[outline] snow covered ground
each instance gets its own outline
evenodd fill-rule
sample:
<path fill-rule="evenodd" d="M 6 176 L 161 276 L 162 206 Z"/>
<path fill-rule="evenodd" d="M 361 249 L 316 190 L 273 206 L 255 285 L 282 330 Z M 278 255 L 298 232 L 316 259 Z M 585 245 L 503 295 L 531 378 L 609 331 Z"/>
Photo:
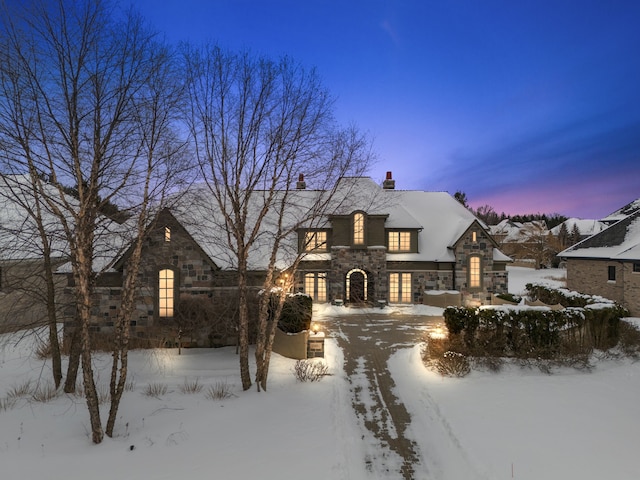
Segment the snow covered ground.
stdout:
<path fill-rule="evenodd" d="M 120 410 L 116 437 L 97 446 L 90 444 L 88 417 L 83 399 L 62 394 L 46 404 L 23 396 L 12 406 L 0 403 L 0 462 L 3 479 L 175 479 L 248 478 L 281 479 L 293 478 L 354 480 L 390 477 L 386 473 L 365 468 L 364 453 L 370 439 L 355 420 L 343 367 L 343 355 L 335 339 L 328 338 L 326 360 L 332 375 L 317 383 L 297 383 L 292 372 L 295 361 L 274 355 L 268 392 L 241 391 L 234 348 L 184 350 L 180 356 L 175 349 L 131 352 L 133 390 L 125 394 Z M 550 375 L 510 366 L 498 374 L 474 372 L 462 379 L 443 378 L 423 368 L 419 346 L 399 350 L 392 356 L 389 366 L 397 385 L 397 394 L 412 415 L 410 433 L 419 445 L 419 454 L 429 469 L 421 478 L 465 480 L 476 479 L 640 479 L 640 464 L 637 453 L 640 421 L 640 364 L 627 360 L 600 360 L 592 371 L 559 370 Z M 33 338 L 16 343 L 16 338 L 5 338 L 0 353 L 0 402 L 6 402 L 7 393 L 29 381 L 33 386 L 50 382 L 49 364 L 30 355 Z M 563 271 L 510 269 L 510 292 L 519 293 L 530 280 L 561 284 Z M 209 386 L 223 381 L 235 395 L 224 400 L 210 400 L 204 395 Z M 402 326 L 402 314 L 438 314 L 406 306 L 396 310 L 393 322 Z M 101 369 L 99 384 L 107 385 L 109 356 L 96 357 L 96 366 Z M 142 394 L 150 383 L 167 385 L 167 393 L 155 398 Z M 205 388 L 199 393 L 181 393 L 185 380 L 198 380 Z"/>

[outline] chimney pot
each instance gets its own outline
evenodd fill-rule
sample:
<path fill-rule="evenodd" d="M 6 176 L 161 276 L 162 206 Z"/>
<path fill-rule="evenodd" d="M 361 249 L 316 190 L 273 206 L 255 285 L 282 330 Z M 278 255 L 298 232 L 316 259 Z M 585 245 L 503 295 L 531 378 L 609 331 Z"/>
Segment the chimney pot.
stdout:
<path fill-rule="evenodd" d="M 386 174 L 386 178 L 383 183 L 383 189 L 387 189 L 392 190 L 390 189 L 395 189 L 395 180 L 392 179 L 392 172 L 387 170 Z"/>
<path fill-rule="evenodd" d="M 306 183 L 304 180 L 304 174 L 300 173 L 299 176 L 298 181 L 296 185 L 296 188 L 300 190 L 305 189 L 306 189 Z"/>

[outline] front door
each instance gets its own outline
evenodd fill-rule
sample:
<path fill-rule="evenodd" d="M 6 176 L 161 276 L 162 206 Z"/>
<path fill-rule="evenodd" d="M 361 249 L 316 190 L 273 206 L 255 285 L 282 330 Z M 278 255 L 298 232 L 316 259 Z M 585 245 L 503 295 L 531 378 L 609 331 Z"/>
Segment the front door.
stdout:
<path fill-rule="evenodd" d="M 360 271 L 353 271 L 349 276 L 348 283 L 349 281 L 349 302 L 356 303 L 361 303 L 366 300 L 365 285 L 366 279 L 364 273 Z"/>

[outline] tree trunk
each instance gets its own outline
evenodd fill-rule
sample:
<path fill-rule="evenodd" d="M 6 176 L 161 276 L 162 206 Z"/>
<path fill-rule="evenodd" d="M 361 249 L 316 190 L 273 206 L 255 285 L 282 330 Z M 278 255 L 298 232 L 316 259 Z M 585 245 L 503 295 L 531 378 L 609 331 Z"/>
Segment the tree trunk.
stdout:
<path fill-rule="evenodd" d="M 46 248 L 44 257 L 45 265 L 45 275 L 47 295 L 46 297 L 49 335 L 49 342 L 51 351 L 52 363 L 52 373 L 56 389 L 58 389 L 62 380 L 62 367 L 60 346 L 58 336 L 57 321 L 55 301 L 55 288 L 50 253 Z"/>
<path fill-rule="evenodd" d="M 247 390 L 252 386 L 249 364 L 249 331 L 248 327 L 249 323 L 247 274 L 246 261 L 241 263 L 245 265 L 240 265 L 238 270 L 239 306 L 239 324 L 238 328 L 239 342 L 239 350 L 240 372 L 243 390 Z M 244 254 L 246 260 L 246 251 Z"/>
<path fill-rule="evenodd" d="M 75 328 L 70 339 L 69 353 L 69 357 L 65 382 L 64 387 L 64 393 L 75 393 L 78 373 L 80 362 L 81 347 L 80 342 L 80 328 L 77 317 L 75 321 L 76 323 Z"/>

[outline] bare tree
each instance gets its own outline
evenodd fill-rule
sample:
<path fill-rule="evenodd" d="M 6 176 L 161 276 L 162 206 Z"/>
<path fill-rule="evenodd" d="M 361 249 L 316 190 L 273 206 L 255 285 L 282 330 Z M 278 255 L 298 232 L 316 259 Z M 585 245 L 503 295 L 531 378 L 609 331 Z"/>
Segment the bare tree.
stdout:
<path fill-rule="evenodd" d="M 90 329 L 96 277 L 115 255 L 113 243 L 109 239 L 120 233 L 123 245 L 127 243 L 126 232 L 140 239 L 148 221 L 150 202 L 154 192 L 162 191 L 166 181 L 166 166 L 173 156 L 171 120 L 167 112 L 174 106 L 164 100 L 167 72 L 163 67 L 169 60 L 169 53 L 133 12 L 120 12 L 106 1 L 35 1 L 2 12 L 3 79 L 13 82 L 12 90 L 1 99 L 12 115 L 10 123 L 3 126 L 3 143 L 6 147 L 6 160 L 26 172 L 35 172 L 37 191 L 48 208 L 58 219 L 68 247 L 74 285 L 84 389 L 90 418 L 93 443 L 101 443 L 103 434 L 93 370 Z M 128 327 L 139 257 L 133 254 L 127 266 L 111 382 L 111 408 L 108 429 L 110 435 L 126 375 Z M 106 204 L 122 198 L 136 199 L 131 228 L 123 228 L 100 213 Z M 75 186 L 77 198 L 71 198 L 64 185 Z M 139 245 L 135 242 L 133 250 L 139 253 Z"/>
<path fill-rule="evenodd" d="M 188 78 L 189 108 L 188 117 L 198 162 L 216 207 L 222 218 L 221 231 L 225 233 L 224 241 L 233 252 L 233 259 L 238 278 L 240 371 L 243 388 L 248 389 L 252 384 L 249 366 L 249 344 L 248 275 L 250 254 L 260 251 L 264 261 L 265 280 L 263 286 L 267 291 L 277 283 L 278 259 L 284 239 L 296 229 L 296 222 L 287 217 L 300 198 L 291 188 L 300 172 L 321 190 L 342 175 L 361 172 L 367 161 L 366 144 L 356 131 L 337 129 L 332 113 L 333 102 L 314 70 L 307 70 L 287 57 L 276 61 L 254 56 L 246 52 L 231 53 L 214 46 L 200 48 L 185 48 L 184 59 Z M 255 380 L 265 386 L 272 338 L 271 331 L 267 329 L 268 295 L 262 295 L 260 302 L 256 354 L 258 373 Z M 319 198 L 313 210 L 319 212 L 318 206 L 328 204 L 326 199 Z M 299 219 L 309 219 L 309 213 L 305 211 Z"/>

